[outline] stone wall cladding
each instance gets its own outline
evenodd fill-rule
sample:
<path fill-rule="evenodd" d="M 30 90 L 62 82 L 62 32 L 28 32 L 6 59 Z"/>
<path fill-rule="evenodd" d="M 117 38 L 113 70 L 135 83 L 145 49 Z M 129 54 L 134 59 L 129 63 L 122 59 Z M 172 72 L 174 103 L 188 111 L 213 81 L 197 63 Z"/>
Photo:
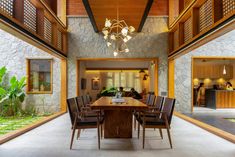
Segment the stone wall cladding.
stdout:
<path fill-rule="evenodd" d="M 14 75 L 18 77 L 16 78 L 22 78 L 20 77 L 26 76 L 26 58 L 53 58 L 53 94 L 28 94 L 26 97 L 25 104 L 29 104 L 36 105 L 36 107 L 39 111 L 43 111 L 43 106 L 44 106 L 46 112 L 47 111 L 56 112 L 60 110 L 60 94 L 61 90 L 60 81 L 61 80 L 60 75 L 61 75 L 60 68 L 60 59 L 57 58 L 31 45 L 27 43 L 22 40 L 17 38 L 10 34 L 2 30 L 0 30 L 0 67 L 5 66 L 7 67 L 9 73 L 9 77 Z M 42 100 L 44 100 L 45 104 L 42 104 Z"/>
<path fill-rule="evenodd" d="M 113 52 L 107 47 L 105 42 L 101 33 L 95 33 L 89 19 L 82 17 L 69 17 L 68 20 L 69 40 L 68 71 L 69 74 L 68 79 L 68 89 L 69 87 L 68 96 L 71 97 L 76 96 L 76 58 L 113 58 Z M 168 41 L 168 17 L 148 17 L 144 26 L 142 32 L 136 34 L 135 37 L 128 42 L 128 46 L 131 51 L 117 57 L 124 58 L 148 58 L 159 57 L 159 94 L 164 91 L 167 91 L 167 70 L 168 68 L 167 63 Z"/>
<path fill-rule="evenodd" d="M 220 37 L 215 39 L 204 45 L 180 57 L 175 60 L 175 96 L 177 101 L 176 105 L 176 109 L 181 112 L 191 112 L 191 96 L 192 98 L 191 91 L 191 71 L 192 64 L 191 66 L 193 56 L 209 56 L 213 57 L 213 56 L 217 57 L 221 56 L 226 57 L 235 57 L 235 30 L 232 31 Z"/>

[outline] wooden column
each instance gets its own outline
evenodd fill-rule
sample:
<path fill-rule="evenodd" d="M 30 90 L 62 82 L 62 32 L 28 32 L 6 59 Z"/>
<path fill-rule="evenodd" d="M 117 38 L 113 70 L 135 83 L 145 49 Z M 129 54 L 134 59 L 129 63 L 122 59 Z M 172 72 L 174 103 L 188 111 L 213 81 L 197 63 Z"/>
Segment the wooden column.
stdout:
<path fill-rule="evenodd" d="M 216 22 L 223 18 L 223 4 L 222 0 L 214 0 L 212 1 L 213 9 L 213 15 L 212 13 L 213 17 L 213 23 L 217 23 Z"/>
<path fill-rule="evenodd" d="M 57 36 L 58 36 L 57 31 L 57 24 L 56 23 L 52 23 L 52 44 L 57 48 L 58 48 L 57 43 L 57 39 L 58 41 Z"/>
<path fill-rule="evenodd" d="M 44 10 L 42 9 L 37 9 L 36 14 L 36 20 L 37 34 L 42 37 L 44 38 Z"/>
<path fill-rule="evenodd" d="M 168 63 L 168 97 L 173 98 L 175 97 L 174 92 L 174 87 L 175 83 L 174 78 L 174 60 L 169 60 Z"/>
<path fill-rule="evenodd" d="M 76 96 L 79 96 L 80 94 L 80 78 L 79 80 L 80 76 L 80 62 L 81 61 L 77 60 L 76 71 Z"/>
<path fill-rule="evenodd" d="M 180 47 L 183 43 L 184 45 L 184 24 L 185 23 L 181 22 L 179 24 L 179 45 Z"/>
<path fill-rule="evenodd" d="M 155 95 L 156 95 L 160 94 L 158 92 L 158 60 L 156 60 L 158 59 L 154 60 L 154 91 Z"/>
<path fill-rule="evenodd" d="M 61 59 L 61 101 L 60 99 L 61 107 L 61 111 L 67 111 L 67 105 L 66 107 L 67 101 L 66 103 L 67 95 L 67 60 L 65 59 Z"/>
<path fill-rule="evenodd" d="M 192 13 L 192 18 L 193 26 L 192 24 L 193 28 L 193 37 L 197 35 L 199 32 L 199 8 L 193 8 Z"/>
<path fill-rule="evenodd" d="M 24 23 L 24 0 L 14 0 L 13 9 L 13 17 L 19 21 L 19 22 Z"/>

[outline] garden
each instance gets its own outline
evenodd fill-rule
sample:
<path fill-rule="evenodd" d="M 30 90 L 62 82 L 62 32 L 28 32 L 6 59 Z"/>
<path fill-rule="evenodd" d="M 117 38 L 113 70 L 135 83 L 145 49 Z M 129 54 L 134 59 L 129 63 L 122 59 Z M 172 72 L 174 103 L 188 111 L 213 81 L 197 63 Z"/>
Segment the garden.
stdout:
<path fill-rule="evenodd" d="M 7 134 L 32 124 L 43 119 L 44 118 L 50 115 L 50 113 L 39 113 L 36 108 L 35 105 L 29 104 L 23 106 L 26 97 L 25 90 L 26 82 L 26 78 L 24 77 L 17 79 L 16 75 L 9 78 L 9 75 L 6 67 L 0 67 L 0 137 Z"/>

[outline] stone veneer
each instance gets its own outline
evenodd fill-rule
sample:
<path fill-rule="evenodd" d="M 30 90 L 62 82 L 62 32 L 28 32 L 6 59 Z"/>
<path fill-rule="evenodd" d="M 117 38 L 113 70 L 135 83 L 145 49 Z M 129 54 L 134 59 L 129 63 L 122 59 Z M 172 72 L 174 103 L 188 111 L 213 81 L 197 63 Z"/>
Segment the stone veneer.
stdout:
<path fill-rule="evenodd" d="M 26 76 L 26 58 L 53 58 L 53 94 L 28 94 L 26 97 L 25 104 L 29 104 L 36 105 L 36 107 L 39 111 L 43 111 L 43 105 L 42 101 L 44 98 L 45 104 L 45 110 L 47 111 L 56 112 L 60 110 L 60 94 L 61 90 L 60 83 L 61 78 L 60 77 L 61 74 L 60 69 L 60 59 L 57 58 L 31 45 L 0 29 L 0 67 L 4 66 L 8 69 L 9 75 L 9 76 L 13 76 L 14 75 L 18 77 L 16 78 L 22 78 L 20 77 Z"/>
<path fill-rule="evenodd" d="M 76 58 L 113 58 L 113 52 L 107 47 L 102 34 L 100 33 L 95 33 L 88 17 L 69 17 L 68 20 L 69 39 L 68 71 L 68 97 L 76 96 Z M 128 42 L 128 46 L 131 51 L 117 57 L 124 58 L 148 58 L 159 57 L 159 93 L 167 91 L 167 62 L 168 40 L 168 17 L 148 17 L 144 26 L 142 32 L 136 34 L 136 36 Z"/>
<path fill-rule="evenodd" d="M 215 39 L 204 45 L 180 57 L 175 60 L 175 96 L 177 101 L 176 108 L 176 109 L 181 112 L 191 112 L 191 99 L 192 95 L 191 94 L 191 74 L 192 70 L 191 69 L 192 57 L 195 56 L 209 56 L 213 57 L 214 56 L 219 57 L 217 56 L 230 57 L 235 57 L 235 30 L 232 31 L 220 37 Z"/>

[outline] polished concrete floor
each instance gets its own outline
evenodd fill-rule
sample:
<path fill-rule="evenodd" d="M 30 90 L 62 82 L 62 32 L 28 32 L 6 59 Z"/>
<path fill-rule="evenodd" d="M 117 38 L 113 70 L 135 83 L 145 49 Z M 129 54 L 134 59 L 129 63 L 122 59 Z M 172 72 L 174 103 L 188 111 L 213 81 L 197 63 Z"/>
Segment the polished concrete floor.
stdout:
<path fill-rule="evenodd" d="M 230 133 L 235 135 L 235 122 L 230 121 L 227 119 L 235 119 L 235 109 L 213 109 L 202 107 L 194 107 L 194 109 L 193 113 L 183 113 L 186 115 L 193 118 L 198 120 L 215 127 Z"/>
<path fill-rule="evenodd" d="M 146 132 L 146 149 L 142 150 L 142 140 L 136 138 L 136 131 L 133 132 L 134 137 L 131 139 L 101 139 L 101 150 L 97 150 L 97 145 L 96 130 L 94 129 L 82 131 L 80 140 L 74 140 L 73 150 L 69 150 L 69 145 L 71 132 L 70 129 L 71 126 L 68 114 L 62 116 L 23 135 L 0 146 L 0 157 L 71 157 L 79 156 L 82 157 L 96 157 L 94 156 L 107 157 L 169 157 L 235 157 L 235 144 L 229 142 L 189 123 L 176 117 L 173 117 L 172 126 L 172 136 L 174 149 L 170 149 L 166 133 L 164 130 L 164 139 L 160 140 L 159 132 L 149 128 Z"/>

